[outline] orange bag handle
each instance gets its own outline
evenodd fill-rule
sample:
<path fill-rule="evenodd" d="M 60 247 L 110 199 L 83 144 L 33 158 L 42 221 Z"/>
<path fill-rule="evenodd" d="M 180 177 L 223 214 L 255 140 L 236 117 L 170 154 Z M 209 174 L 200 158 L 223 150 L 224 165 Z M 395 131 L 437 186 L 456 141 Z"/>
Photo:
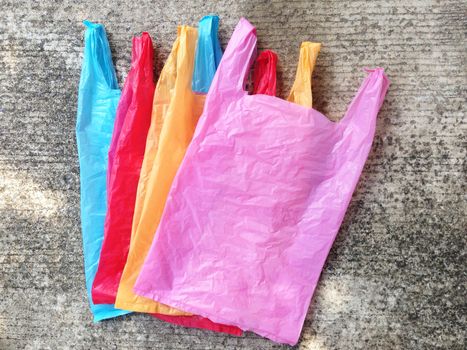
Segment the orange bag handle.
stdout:
<path fill-rule="evenodd" d="M 320 43 L 306 42 L 302 42 L 300 50 L 300 55 L 295 80 L 290 93 L 287 99 L 288 101 L 296 103 L 305 107 L 312 108 L 312 75 L 320 49 L 321 45 Z"/>

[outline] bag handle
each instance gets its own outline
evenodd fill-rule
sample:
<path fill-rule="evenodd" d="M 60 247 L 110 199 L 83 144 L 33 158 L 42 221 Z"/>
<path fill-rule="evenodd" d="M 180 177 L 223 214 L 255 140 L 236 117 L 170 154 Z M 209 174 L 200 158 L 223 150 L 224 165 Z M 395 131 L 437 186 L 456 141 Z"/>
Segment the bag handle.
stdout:
<path fill-rule="evenodd" d="M 104 27 L 102 24 L 94 23 L 86 20 L 82 22 L 87 28 L 85 35 L 85 61 L 103 83 L 110 89 L 118 89 L 118 84 L 115 69 L 112 60 L 110 47 Z"/>
<path fill-rule="evenodd" d="M 176 73 L 177 77 L 175 83 L 176 85 L 180 85 L 191 89 L 195 55 L 195 49 L 198 36 L 198 29 L 190 26 L 183 25 L 178 27 L 179 45 L 178 44 L 176 63 Z"/>
<path fill-rule="evenodd" d="M 312 75 L 317 58 L 321 45 L 320 43 L 304 42 L 301 44 L 299 60 L 297 68 L 296 77 L 290 93 L 287 99 L 289 101 L 310 108 L 312 107 Z"/>
<path fill-rule="evenodd" d="M 171 99 L 171 91 L 175 88 L 175 84 L 177 77 L 177 60 L 178 52 L 180 44 L 180 29 L 178 29 L 176 39 L 172 46 L 171 51 L 162 69 L 157 82 L 157 88 L 155 89 L 154 98 L 153 102 L 168 105 Z M 158 127 L 161 128 L 162 126 L 162 120 L 157 122 Z"/>
<path fill-rule="evenodd" d="M 382 67 L 377 68 L 373 69 L 364 68 L 365 72 L 368 74 L 362 83 L 357 93 L 350 104 L 344 116 L 339 123 L 343 126 L 347 126 L 351 124 L 358 125 L 359 130 L 363 133 L 374 130 L 376 122 L 376 117 L 382 105 L 390 83 Z"/>
<path fill-rule="evenodd" d="M 260 53 L 257 58 L 255 62 L 253 73 L 253 94 L 263 94 L 272 96 L 276 96 L 276 77 L 277 55 L 274 51 L 270 50 L 265 50 Z"/>
<path fill-rule="evenodd" d="M 209 15 L 202 18 L 199 23 L 198 32 L 198 37 L 192 83 L 192 91 L 206 94 L 208 91 L 218 66 L 222 57 L 222 51 L 218 37 L 219 17 L 216 15 Z"/>
<path fill-rule="evenodd" d="M 222 58 L 212 83 L 212 91 L 214 91 L 230 98 L 246 94 L 244 87 L 248 72 L 256 52 L 256 28 L 248 22 L 245 18 L 241 18 L 234 31 Z M 209 99 L 218 97 L 213 94 Z"/>
<path fill-rule="evenodd" d="M 139 66 L 140 70 L 137 72 L 144 74 L 145 77 L 149 76 L 153 77 L 153 70 L 154 50 L 152 41 L 150 36 L 147 32 L 143 32 L 140 37 L 134 36 L 132 40 L 132 60 L 131 64 L 132 68 L 136 68 Z"/>

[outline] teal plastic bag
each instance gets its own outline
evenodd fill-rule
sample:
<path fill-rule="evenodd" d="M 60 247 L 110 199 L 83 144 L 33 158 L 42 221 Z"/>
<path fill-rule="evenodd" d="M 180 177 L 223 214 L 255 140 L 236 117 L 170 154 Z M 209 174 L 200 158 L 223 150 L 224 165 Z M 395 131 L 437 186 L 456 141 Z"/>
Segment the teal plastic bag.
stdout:
<path fill-rule="evenodd" d="M 84 56 L 79 87 L 76 132 L 80 169 L 81 205 L 81 218 L 86 286 L 91 309 L 95 322 L 125 314 L 130 312 L 116 309 L 111 304 L 93 305 L 91 297 L 91 288 L 96 272 L 103 238 L 106 209 L 106 184 L 108 151 L 113 130 L 116 111 L 120 96 L 115 70 L 113 66 L 109 44 L 103 25 L 84 21 L 86 26 Z"/>
<path fill-rule="evenodd" d="M 195 63 L 193 72 L 192 89 L 195 92 L 206 94 L 208 91 L 222 57 L 222 51 L 218 37 L 219 17 L 216 15 L 209 15 L 202 18 L 199 23 L 198 34 L 198 38 L 195 56 Z"/>

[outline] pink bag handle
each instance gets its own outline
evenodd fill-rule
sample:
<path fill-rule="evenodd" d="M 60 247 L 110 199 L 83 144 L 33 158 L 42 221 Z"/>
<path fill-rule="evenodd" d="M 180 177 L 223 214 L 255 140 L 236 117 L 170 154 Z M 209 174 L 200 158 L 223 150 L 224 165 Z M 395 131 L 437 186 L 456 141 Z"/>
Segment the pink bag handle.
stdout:
<path fill-rule="evenodd" d="M 234 31 L 229 42 L 218 68 L 211 87 L 211 91 L 215 91 L 225 96 L 226 93 L 234 95 L 247 94 L 244 88 L 249 69 L 256 55 L 256 28 L 248 22 L 245 18 L 241 18 Z"/>
<path fill-rule="evenodd" d="M 368 75 L 361 85 L 356 95 L 349 106 L 344 116 L 339 123 L 344 127 L 355 123 L 362 132 L 374 131 L 376 121 L 376 117 L 381 106 L 384 101 L 385 96 L 389 86 L 389 81 L 384 72 L 384 68 L 378 68 L 372 69 L 364 68 Z"/>

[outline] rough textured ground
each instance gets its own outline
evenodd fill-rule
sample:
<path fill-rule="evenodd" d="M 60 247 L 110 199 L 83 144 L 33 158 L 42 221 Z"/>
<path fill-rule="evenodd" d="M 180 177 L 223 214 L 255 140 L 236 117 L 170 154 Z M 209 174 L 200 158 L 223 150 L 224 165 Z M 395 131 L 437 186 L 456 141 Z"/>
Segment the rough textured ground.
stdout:
<path fill-rule="evenodd" d="M 78 165 L 74 129 L 83 32 L 82 19 L 104 22 L 107 28 L 121 84 L 129 68 L 131 36 L 147 29 L 156 42 L 157 71 L 161 68 L 176 35 L 176 24 L 196 24 L 203 14 L 216 11 L 221 17 L 221 34 L 224 47 L 239 16 L 245 16 L 258 28 L 259 48 L 273 48 L 280 56 L 279 73 L 281 95 L 285 96 L 294 75 L 301 40 L 321 41 L 323 45 L 314 76 L 315 107 L 334 119 L 339 119 L 363 79 L 362 66 L 385 66 L 392 84 L 380 114 L 374 146 L 336 242 L 328 260 L 305 324 L 299 349 L 463 349 L 466 345 L 466 166 L 466 5 L 461 1 L 404 0 L 398 1 L 255 1 L 245 0 L 197 1 L 127 1 L 123 4 L 108 0 L 73 2 L 0 0 L 0 349 L 102 349 L 107 348 L 198 349 L 288 349 L 249 333 L 240 338 L 172 326 L 140 313 L 93 325 L 85 294 L 80 234 Z"/>

